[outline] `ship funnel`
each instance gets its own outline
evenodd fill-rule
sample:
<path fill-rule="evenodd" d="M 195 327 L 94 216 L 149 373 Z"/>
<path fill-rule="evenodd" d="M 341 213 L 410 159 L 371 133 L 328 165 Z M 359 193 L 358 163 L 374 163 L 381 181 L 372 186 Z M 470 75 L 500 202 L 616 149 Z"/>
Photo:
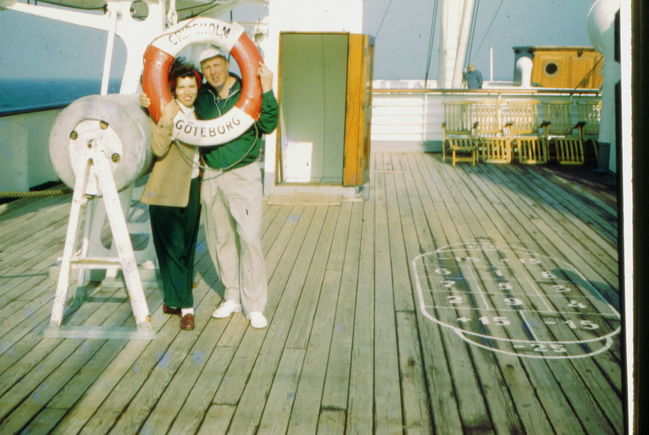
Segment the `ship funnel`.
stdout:
<path fill-rule="evenodd" d="M 62 181 L 70 187 L 74 187 L 76 178 L 81 176 L 87 165 L 87 150 L 94 147 L 103 150 L 108 160 L 117 189 L 119 190 L 132 184 L 138 176 L 147 171 L 151 165 L 150 134 L 149 119 L 139 105 L 137 95 L 126 95 L 113 94 L 87 96 L 73 102 L 58 115 L 51 130 L 49 140 L 49 150 L 54 169 Z M 91 182 L 84 193 L 97 194 L 97 189 Z"/>

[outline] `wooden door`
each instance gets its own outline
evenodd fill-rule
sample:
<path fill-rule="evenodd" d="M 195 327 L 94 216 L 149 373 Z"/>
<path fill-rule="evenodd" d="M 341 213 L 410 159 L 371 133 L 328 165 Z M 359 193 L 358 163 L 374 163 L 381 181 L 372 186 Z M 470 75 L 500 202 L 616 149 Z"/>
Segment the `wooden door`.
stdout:
<path fill-rule="evenodd" d="M 350 34 L 348 45 L 347 91 L 346 104 L 344 152 L 343 186 L 357 186 L 369 182 L 370 141 L 371 113 L 372 71 L 373 63 L 373 43 L 368 35 L 362 34 Z"/>

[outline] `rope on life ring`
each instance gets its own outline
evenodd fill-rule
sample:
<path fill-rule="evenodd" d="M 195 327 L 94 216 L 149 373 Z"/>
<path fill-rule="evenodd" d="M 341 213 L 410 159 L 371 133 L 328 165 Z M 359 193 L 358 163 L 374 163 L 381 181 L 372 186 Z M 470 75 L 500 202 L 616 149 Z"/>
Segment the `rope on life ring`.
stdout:
<path fill-rule="evenodd" d="M 197 146 L 212 146 L 226 143 L 238 137 L 250 128 L 259 117 L 261 110 L 261 85 L 256 73 L 262 59 L 257 48 L 247 35 L 241 24 L 224 22 L 213 18 L 199 17 L 182 21 L 171 27 L 152 41 L 145 51 L 142 84 L 143 91 L 151 98 L 151 104 L 148 109 L 153 120 L 157 122 L 161 115 L 162 102 L 169 103 L 172 99 L 168 84 L 168 74 L 176 55 L 187 46 L 194 43 L 211 43 L 230 53 L 237 63 L 242 75 L 242 86 L 240 98 L 234 107 L 220 117 L 210 120 L 189 120 L 179 115 L 174 121 L 174 133 L 176 138 L 185 143 Z"/>

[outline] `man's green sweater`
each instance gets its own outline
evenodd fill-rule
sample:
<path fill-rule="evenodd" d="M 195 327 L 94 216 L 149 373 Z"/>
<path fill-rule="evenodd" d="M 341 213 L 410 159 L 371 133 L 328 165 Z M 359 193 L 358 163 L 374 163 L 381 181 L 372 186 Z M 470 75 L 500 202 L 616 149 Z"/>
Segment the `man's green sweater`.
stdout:
<path fill-rule="evenodd" d="M 255 161 L 259 156 L 262 144 L 261 135 L 270 133 L 276 128 L 278 121 L 279 107 L 272 90 L 262 94 L 262 104 L 260 117 L 256 123 L 239 137 L 224 144 L 211 147 L 202 147 L 203 160 L 213 169 L 233 169 L 247 165 Z M 194 105 L 197 118 L 203 120 L 215 119 L 225 113 L 236 104 L 240 96 L 241 84 L 239 78 L 235 76 L 237 82 L 230 88 L 228 98 L 220 98 L 217 91 L 207 83 L 203 84 L 200 89 Z"/>

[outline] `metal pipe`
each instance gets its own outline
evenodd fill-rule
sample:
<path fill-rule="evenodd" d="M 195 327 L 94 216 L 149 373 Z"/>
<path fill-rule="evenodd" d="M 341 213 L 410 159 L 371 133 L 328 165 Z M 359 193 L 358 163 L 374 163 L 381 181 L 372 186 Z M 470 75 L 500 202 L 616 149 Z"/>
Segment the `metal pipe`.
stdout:
<path fill-rule="evenodd" d="M 448 25 L 448 21 L 449 9 L 448 0 L 442 0 L 442 7 L 440 23 L 439 51 L 438 62 L 437 88 L 447 88 L 450 83 L 448 79 L 448 70 L 447 66 L 448 60 L 448 55 L 446 49 L 449 38 L 448 34 L 449 30 Z"/>
<path fill-rule="evenodd" d="M 110 25 L 108 32 L 106 50 L 104 60 L 104 66 L 102 76 L 101 95 L 107 95 L 112 60 L 118 15 L 117 11 L 112 8 L 110 2 L 108 13 L 110 21 Z"/>
<path fill-rule="evenodd" d="M 464 65 L 466 58 L 467 45 L 471 26 L 472 15 L 474 3 L 474 0 L 464 0 L 460 27 L 459 38 L 456 54 L 452 86 L 455 88 L 461 88 L 464 70 Z"/>
<path fill-rule="evenodd" d="M 494 47 L 492 46 L 490 46 L 489 53 L 489 70 L 490 82 L 492 82 L 494 80 L 493 75 L 493 61 Z"/>

